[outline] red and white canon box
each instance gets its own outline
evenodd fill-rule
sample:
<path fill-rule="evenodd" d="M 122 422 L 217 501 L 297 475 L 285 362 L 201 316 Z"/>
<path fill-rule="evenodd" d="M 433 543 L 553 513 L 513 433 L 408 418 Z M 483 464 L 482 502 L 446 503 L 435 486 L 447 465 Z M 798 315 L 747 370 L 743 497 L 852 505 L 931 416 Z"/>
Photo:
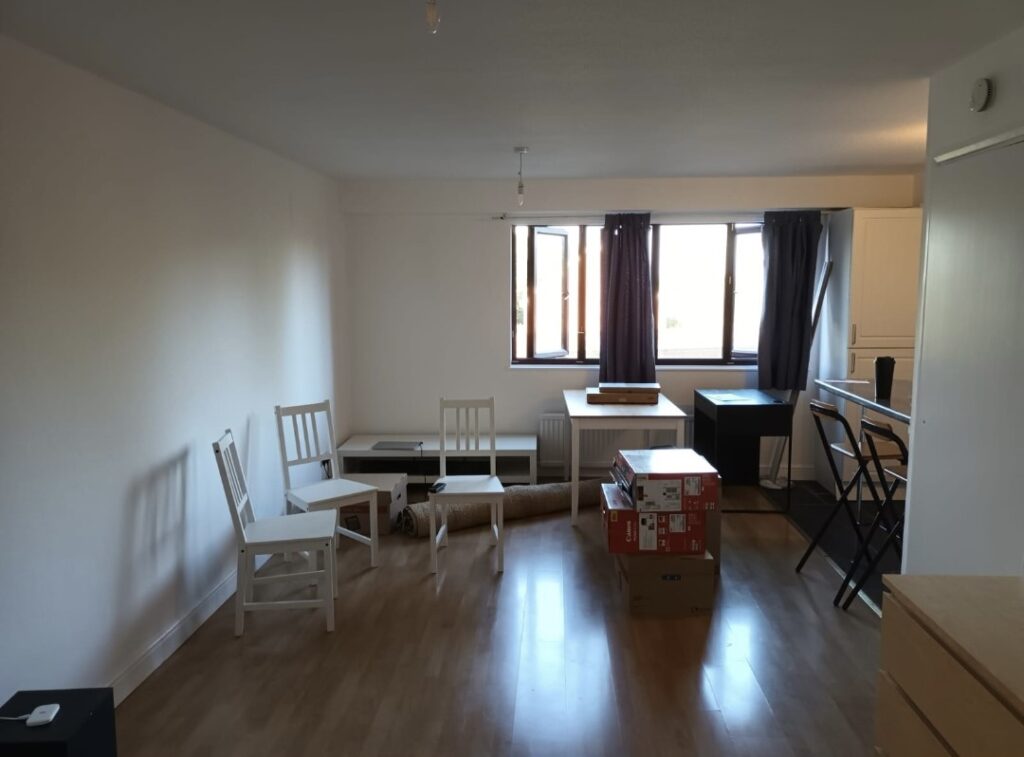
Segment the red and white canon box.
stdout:
<path fill-rule="evenodd" d="M 628 494 L 632 504 L 638 512 L 692 512 L 718 509 L 720 475 L 703 457 L 692 450 L 671 448 L 650 450 L 619 450 L 613 463 L 612 474 Z"/>
<path fill-rule="evenodd" d="M 650 512 L 641 513 L 633 508 L 626 493 L 615 484 L 602 484 L 602 515 L 607 547 L 610 553 L 670 553 L 688 555 L 703 554 L 706 547 L 704 511 L 662 513 Z"/>

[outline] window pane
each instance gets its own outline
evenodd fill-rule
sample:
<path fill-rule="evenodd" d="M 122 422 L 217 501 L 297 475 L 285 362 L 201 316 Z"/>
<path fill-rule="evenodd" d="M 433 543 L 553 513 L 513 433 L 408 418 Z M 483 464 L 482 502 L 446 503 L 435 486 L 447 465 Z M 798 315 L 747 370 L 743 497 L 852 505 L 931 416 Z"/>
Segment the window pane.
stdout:
<path fill-rule="evenodd" d="M 525 358 L 527 353 L 526 317 L 527 303 L 527 269 L 528 235 L 528 226 L 516 226 L 514 231 L 515 235 L 515 278 L 513 295 L 515 303 L 515 341 L 516 349 L 515 358 Z"/>
<path fill-rule="evenodd" d="M 735 288 L 733 332 L 733 353 L 757 353 L 764 292 L 764 263 L 761 232 L 737 234 L 735 241 Z"/>
<path fill-rule="evenodd" d="M 568 299 L 567 279 L 568 249 L 568 238 L 564 232 L 537 228 L 535 232 L 535 351 L 535 357 L 554 356 L 564 356 L 566 352 L 566 337 L 567 323 L 565 309 Z"/>
<path fill-rule="evenodd" d="M 600 355 L 601 291 L 601 226 L 587 226 L 585 243 L 586 269 L 586 300 L 585 307 L 586 329 L 586 358 L 591 359 L 598 359 Z"/>
<path fill-rule="evenodd" d="M 722 359 L 727 228 L 724 224 L 708 225 L 661 225 L 660 230 L 660 249 L 658 319 L 658 359 Z"/>

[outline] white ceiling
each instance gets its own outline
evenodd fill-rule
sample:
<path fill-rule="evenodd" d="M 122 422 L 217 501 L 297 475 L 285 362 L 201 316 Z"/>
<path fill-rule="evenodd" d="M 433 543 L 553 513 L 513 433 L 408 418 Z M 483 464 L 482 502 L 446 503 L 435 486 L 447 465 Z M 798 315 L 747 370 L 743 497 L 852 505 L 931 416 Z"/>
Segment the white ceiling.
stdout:
<path fill-rule="evenodd" d="M 338 176 L 503 178 L 516 172 L 513 145 L 528 144 L 528 177 L 755 175 L 902 170 L 923 162 L 928 75 L 1024 23 L 1024 2 L 1013 0 L 599 0 L 439 0 L 443 19 L 437 36 L 427 34 L 422 0 L 0 0 L 0 31 L 301 162 Z"/>

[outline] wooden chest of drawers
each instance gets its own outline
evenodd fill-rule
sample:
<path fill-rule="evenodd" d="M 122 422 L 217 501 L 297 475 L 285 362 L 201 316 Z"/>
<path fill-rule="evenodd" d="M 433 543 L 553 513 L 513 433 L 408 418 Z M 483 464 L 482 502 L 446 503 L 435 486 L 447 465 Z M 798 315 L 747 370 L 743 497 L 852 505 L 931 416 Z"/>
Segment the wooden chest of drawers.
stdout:
<path fill-rule="evenodd" d="M 891 576 L 884 579 L 891 593 L 885 596 L 883 610 L 881 664 L 876 722 L 876 742 L 879 752 L 894 757 L 944 755 L 995 757 L 1024 754 L 1024 578 Z"/>

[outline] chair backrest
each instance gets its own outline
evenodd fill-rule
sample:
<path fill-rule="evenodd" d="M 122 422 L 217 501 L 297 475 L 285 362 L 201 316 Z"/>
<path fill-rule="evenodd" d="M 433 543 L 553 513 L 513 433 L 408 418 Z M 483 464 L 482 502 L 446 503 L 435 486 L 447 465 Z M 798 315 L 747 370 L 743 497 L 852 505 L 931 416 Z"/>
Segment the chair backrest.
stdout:
<path fill-rule="evenodd" d="M 496 464 L 494 408 L 494 397 L 484 399 L 447 400 L 442 398 L 440 402 L 440 476 L 446 476 L 446 454 L 449 449 L 449 441 L 455 442 L 450 451 L 489 450 L 490 476 L 496 476 Z M 481 440 L 483 435 L 480 419 L 480 410 L 486 411 L 489 443 L 486 447 L 482 447 Z M 454 410 L 454 426 L 448 426 L 448 420 Z"/>
<path fill-rule="evenodd" d="M 856 437 L 848 421 L 835 405 L 818 400 L 811 400 L 809 405 L 812 416 L 823 438 L 826 448 L 829 446 L 828 438 L 824 431 L 821 418 L 838 422 L 843 430 L 846 444 L 858 455 Z"/>
<path fill-rule="evenodd" d="M 290 470 L 294 467 L 314 463 L 330 462 L 332 478 L 340 478 L 331 408 L 329 399 L 318 403 L 292 406 L 276 406 L 275 409 L 285 489 L 292 489 Z"/>
<path fill-rule="evenodd" d="M 909 452 L 902 438 L 896 434 L 891 425 L 864 418 L 861 422 L 861 427 L 879 478 L 884 481 L 884 469 L 876 442 L 887 442 L 895 444 L 899 452 L 899 461 L 901 465 L 907 466 L 909 461 Z"/>
<path fill-rule="evenodd" d="M 835 405 L 818 400 L 811 400 L 809 404 L 811 413 L 816 426 L 838 490 L 843 490 L 843 476 L 840 468 L 835 461 L 830 441 L 824 427 L 822 419 L 826 419 L 838 422 L 843 431 L 845 445 L 849 450 L 848 454 L 854 458 L 858 467 L 858 471 L 854 476 L 854 480 L 862 475 L 871 495 L 875 502 L 879 501 L 874 485 L 868 470 L 868 462 L 862 454 L 857 438 L 845 416 L 841 413 Z"/>
<path fill-rule="evenodd" d="M 245 544 L 245 527 L 254 522 L 254 515 L 245 480 L 232 432 L 228 428 L 220 439 L 212 444 L 235 531 L 238 544 Z"/>

